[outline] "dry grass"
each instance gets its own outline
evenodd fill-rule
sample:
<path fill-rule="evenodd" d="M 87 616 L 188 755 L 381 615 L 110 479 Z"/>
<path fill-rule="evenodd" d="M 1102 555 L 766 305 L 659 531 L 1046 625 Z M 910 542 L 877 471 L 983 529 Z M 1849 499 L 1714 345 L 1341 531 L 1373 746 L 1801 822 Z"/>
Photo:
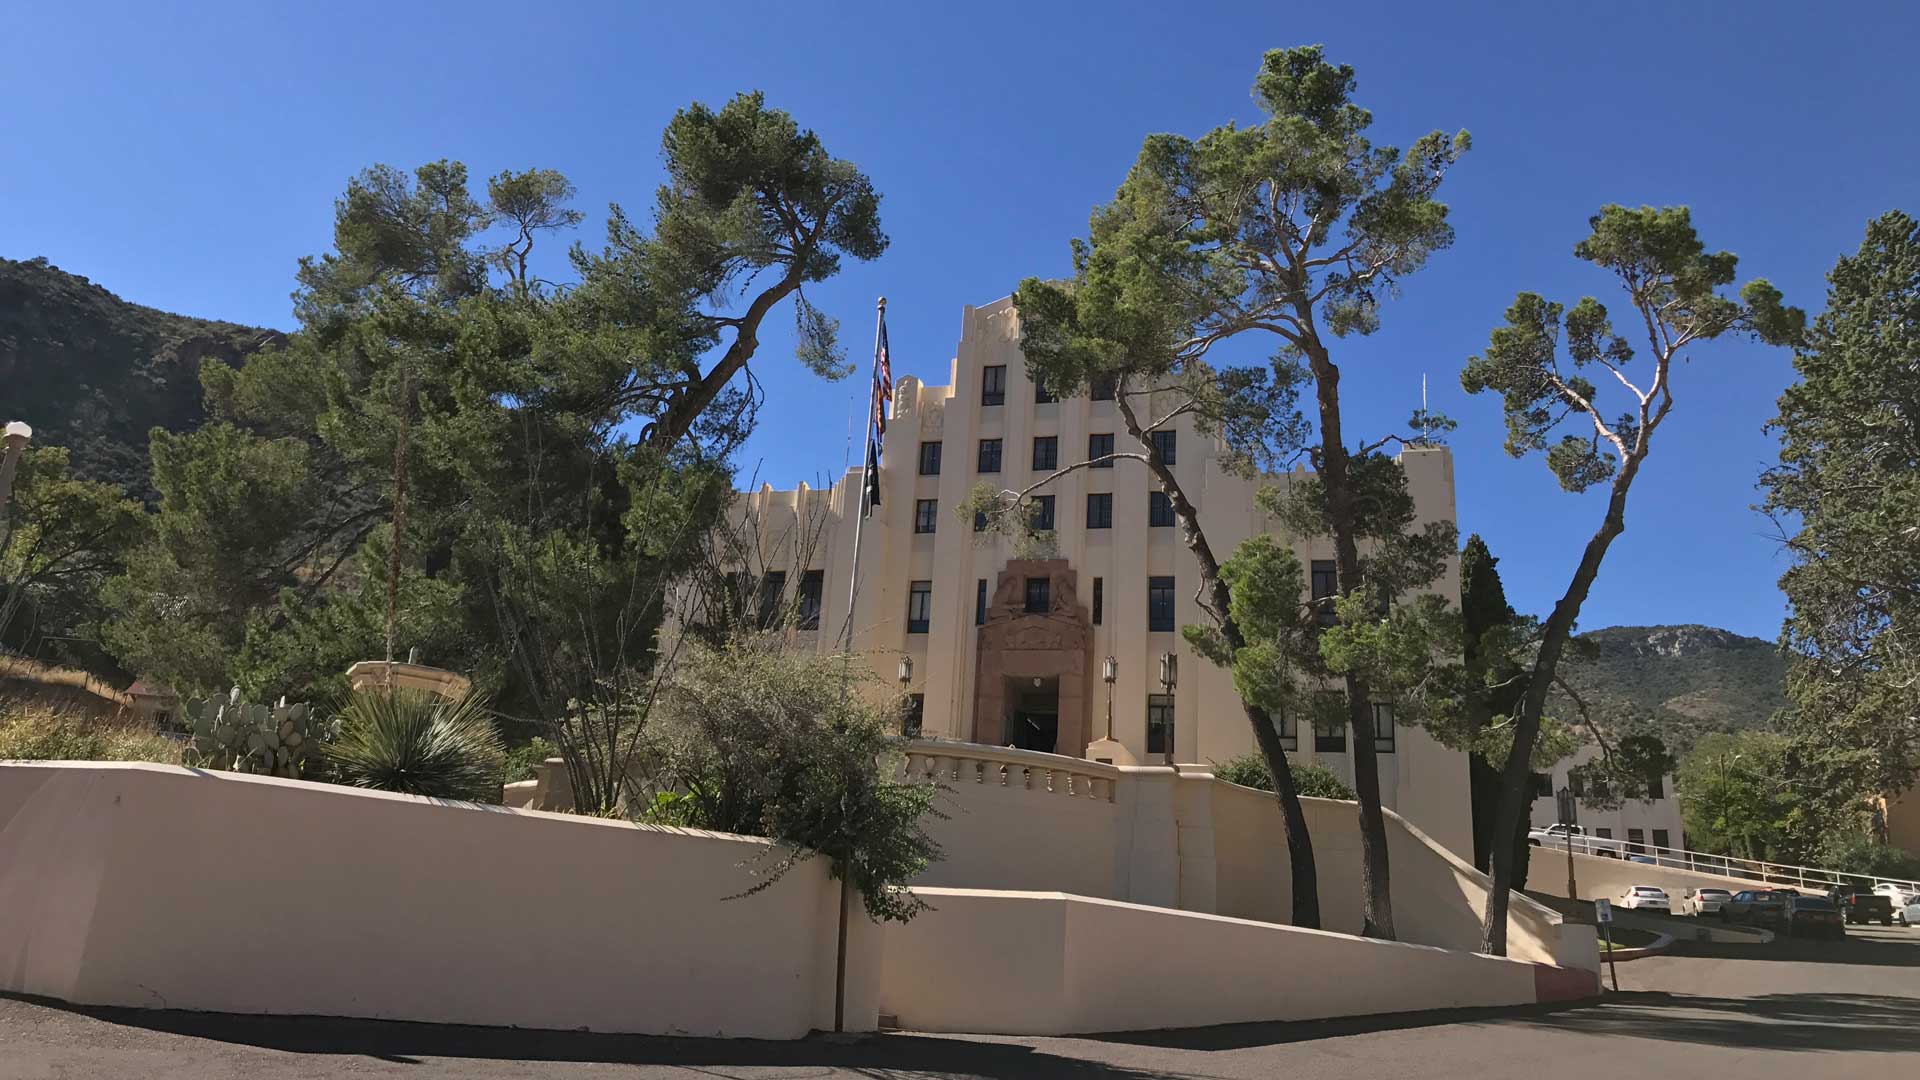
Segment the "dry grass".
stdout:
<path fill-rule="evenodd" d="M 182 744 L 143 728 L 123 723 L 99 720 L 71 710 L 63 710 L 32 703 L 0 702 L 0 760 L 134 761 L 181 764 Z"/>
<path fill-rule="evenodd" d="M 0 655 L 0 680 L 11 680 L 40 686 L 82 691 L 116 707 L 131 709 L 134 703 L 132 697 L 116 689 L 87 672 L 75 669 L 56 667 L 22 657 Z"/>

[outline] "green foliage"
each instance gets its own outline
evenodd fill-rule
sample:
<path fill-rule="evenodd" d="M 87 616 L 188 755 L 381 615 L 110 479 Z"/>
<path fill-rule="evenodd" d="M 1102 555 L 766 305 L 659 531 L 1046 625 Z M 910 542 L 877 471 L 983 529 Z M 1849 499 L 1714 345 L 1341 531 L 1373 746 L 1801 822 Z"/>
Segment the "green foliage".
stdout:
<path fill-rule="evenodd" d="M 1655 736 L 1682 756 L 1707 734 L 1779 729 L 1785 706 L 1786 658 L 1773 643 L 1699 625 L 1642 627 L 1612 627 L 1578 634 L 1556 674 L 1585 704 L 1593 722 L 1618 739 L 1640 734 Z M 1555 710 L 1571 715 L 1575 707 L 1564 695 L 1557 695 Z"/>
<path fill-rule="evenodd" d="M 1698 850 L 1806 865 L 1830 833 L 1846 830 L 1850 815 L 1836 813 L 1817 778 L 1810 775 L 1804 751 L 1782 734 L 1750 731 L 1730 735 L 1716 734 L 1703 737 L 1680 763 L 1677 779 L 1688 837 Z"/>
<path fill-rule="evenodd" d="M 556 747 L 544 737 L 536 736 L 523 744 L 507 747 L 504 754 L 502 783 L 511 783 L 535 779 L 537 766 L 556 754 Z"/>
<path fill-rule="evenodd" d="M 246 702 L 236 686 L 226 700 L 189 700 L 182 705 L 193 736 L 184 762 L 193 767 L 296 778 L 308 778 L 334 728 L 303 703 L 288 705 L 284 699 L 274 706 Z"/>
<path fill-rule="evenodd" d="M 1356 798 L 1352 789 L 1329 768 L 1317 762 L 1297 762 L 1290 766 L 1300 796 L 1305 797 L 1350 801 Z M 1273 778 L 1264 758 L 1255 752 L 1214 764 L 1213 775 L 1224 781 L 1264 791 L 1274 791 Z"/>
<path fill-rule="evenodd" d="M 52 638 L 93 637 L 103 612 L 98 595 L 104 582 L 123 568 L 127 556 L 148 532 L 144 509 L 112 483 L 81 479 L 70 474 L 68 452 L 63 448 L 44 445 L 27 449 L 20 457 L 5 520 L 0 522 L 0 644 L 24 655 L 45 655 Z"/>
<path fill-rule="evenodd" d="M 0 760 L 134 761 L 181 765 L 181 744 L 151 731 L 95 720 L 81 715 L 36 705 L 0 701 Z"/>
<path fill-rule="evenodd" d="M 365 788 L 473 802 L 498 803 L 506 760 L 487 701 L 472 694 L 451 703 L 425 691 L 396 689 L 390 692 L 366 691 L 355 694 L 341 714 L 341 731 L 326 751 L 340 782 Z"/>
<path fill-rule="evenodd" d="M 1887 845 L 1866 832 L 1854 831 L 1831 834 L 1816 848 L 1814 866 L 1857 875 L 1920 881 L 1920 855 Z"/>
<path fill-rule="evenodd" d="M 1764 473 L 1765 510 L 1775 518 L 1794 562 L 1780 581 L 1792 608 L 1782 639 L 1793 661 L 1789 683 L 1797 733 L 1837 766 L 1832 776 L 1850 799 L 1898 793 L 1920 778 L 1920 558 L 1920 369 L 1913 360 L 1920 352 L 1920 222 L 1897 210 L 1871 221 L 1857 254 L 1841 258 L 1828 276 L 1827 305 L 1794 358 L 1800 381 L 1783 392 L 1772 428 L 1781 439 L 1780 464 Z"/>
<path fill-rule="evenodd" d="M 657 819 L 677 824 L 773 838 L 785 851 L 749 892 L 768 887 L 797 862 L 816 853 L 831 860 L 833 873 L 859 890 L 868 913 L 875 919 L 905 921 L 927 906 L 904 887 L 941 854 L 920 823 L 934 809 L 935 786 L 895 782 L 898 739 L 890 733 L 892 714 L 862 697 L 850 658 L 817 656 L 735 643 L 722 648 L 694 645 L 680 661 L 655 716 L 660 767 L 655 790 L 669 794 L 646 802 Z"/>

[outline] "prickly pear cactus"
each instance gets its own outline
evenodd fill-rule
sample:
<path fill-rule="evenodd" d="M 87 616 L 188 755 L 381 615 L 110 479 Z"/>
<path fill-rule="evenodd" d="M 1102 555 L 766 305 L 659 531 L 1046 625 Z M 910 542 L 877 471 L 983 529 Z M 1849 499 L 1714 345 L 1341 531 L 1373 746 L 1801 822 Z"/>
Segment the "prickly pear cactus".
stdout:
<path fill-rule="evenodd" d="M 327 731 L 306 703 L 288 704 L 283 697 L 275 706 L 245 702 L 236 686 L 225 701 L 213 699 L 187 701 L 186 711 L 192 722 L 193 741 L 185 756 L 187 764 L 198 767 L 301 779 L 311 759 L 316 759 Z"/>

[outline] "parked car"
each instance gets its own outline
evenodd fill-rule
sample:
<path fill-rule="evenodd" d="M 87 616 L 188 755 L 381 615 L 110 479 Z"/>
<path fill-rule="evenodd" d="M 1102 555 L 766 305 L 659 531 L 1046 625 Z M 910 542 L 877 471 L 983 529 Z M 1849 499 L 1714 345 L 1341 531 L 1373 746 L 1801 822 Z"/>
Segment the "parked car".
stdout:
<path fill-rule="evenodd" d="M 1895 905 L 1889 897 L 1881 893 L 1859 890 L 1839 889 L 1829 895 L 1848 924 L 1861 924 L 1875 922 L 1888 926 L 1894 925 Z"/>
<path fill-rule="evenodd" d="M 1786 935 L 1796 937 L 1821 937 L 1839 939 L 1845 936 L 1840 909 L 1828 897 L 1791 895 L 1785 901 L 1783 920 Z"/>
<path fill-rule="evenodd" d="M 1897 912 L 1907 906 L 1920 902 L 1920 888 L 1888 882 L 1875 885 L 1871 891 L 1875 893 L 1888 896 Z"/>
<path fill-rule="evenodd" d="M 1730 890 L 1715 888 L 1689 888 L 1682 893 L 1674 908 L 1674 914 L 1701 917 L 1709 915 L 1717 915 L 1723 903 L 1733 897 Z"/>
<path fill-rule="evenodd" d="M 1796 894 L 1783 890 L 1741 890 L 1720 905 L 1719 914 L 1722 921 L 1730 924 L 1764 926 L 1778 926 L 1783 922 L 1786 899 Z"/>
<path fill-rule="evenodd" d="M 1600 837 L 1589 834 L 1583 827 L 1576 825 L 1553 824 L 1544 828 L 1530 830 L 1528 834 L 1529 845 L 1547 847 L 1559 850 L 1566 850 L 1570 842 L 1573 852 L 1615 858 L 1622 857 L 1624 842 L 1617 839 Z"/>
<path fill-rule="evenodd" d="M 1654 910 L 1665 912 L 1670 910 L 1669 897 L 1662 888 L 1644 885 L 1630 886 L 1615 902 L 1615 906 L 1635 910 Z"/>
<path fill-rule="evenodd" d="M 1920 901 L 1917 901 L 1895 912 L 1896 921 L 1905 926 L 1920 926 Z"/>

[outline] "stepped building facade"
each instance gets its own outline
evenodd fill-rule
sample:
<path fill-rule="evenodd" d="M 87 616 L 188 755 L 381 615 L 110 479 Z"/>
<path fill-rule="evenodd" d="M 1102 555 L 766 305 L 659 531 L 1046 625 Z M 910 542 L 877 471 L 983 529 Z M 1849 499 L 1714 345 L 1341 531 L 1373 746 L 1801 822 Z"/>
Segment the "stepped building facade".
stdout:
<path fill-rule="evenodd" d="M 1019 347 L 1018 315 L 1009 299 L 964 311 L 960 344 L 945 385 L 928 385 L 901 359 L 879 478 L 880 503 L 861 529 L 857 596 L 851 611 L 851 646 L 871 663 L 878 678 L 908 694 L 903 725 L 927 737 L 1012 747 L 1129 764 L 1215 764 L 1254 750 L 1254 739 L 1228 673 L 1187 650 L 1179 628 L 1206 620 L 1195 599 L 1199 571 L 1143 462 L 1127 460 L 1072 471 L 1037 491 L 1039 525 L 1052 528 L 1056 541 L 1044 558 L 1020 557 L 1009 538 L 976 530 L 956 512 L 978 483 L 1018 492 L 1062 466 L 1130 448 L 1112 400 L 1053 398 L 1030 380 Z M 849 579 L 861 502 L 861 472 L 855 468 L 829 489 L 757 490 L 739 500 L 740 533 L 751 537 L 766 594 L 798 596 L 796 645 L 826 652 L 840 649 L 849 618 Z M 1455 852 L 1471 853 L 1467 761 L 1417 728 L 1395 724 L 1393 702 L 1375 703 L 1376 744 L 1384 803 Z M 1288 484 L 1288 474 L 1246 478 L 1222 468 L 1220 447 L 1181 418 L 1170 425 L 1159 446 L 1198 510 L 1213 550 L 1222 560 L 1251 535 L 1279 530 L 1254 501 L 1261 484 Z M 1445 447 L 1426 447 L 1401 454 L 1421 521 L 1455 520 L 1453 460 Z M 1295 760 L 1319 761 L 1352 780 L 1351 733 L 1287 716 L 1275 720 Z M 1330 539 L 1291 539 L 1314 590 L 1332 589 Z M 1457 564 L 1432 586 L 1458 596 Z"/>

